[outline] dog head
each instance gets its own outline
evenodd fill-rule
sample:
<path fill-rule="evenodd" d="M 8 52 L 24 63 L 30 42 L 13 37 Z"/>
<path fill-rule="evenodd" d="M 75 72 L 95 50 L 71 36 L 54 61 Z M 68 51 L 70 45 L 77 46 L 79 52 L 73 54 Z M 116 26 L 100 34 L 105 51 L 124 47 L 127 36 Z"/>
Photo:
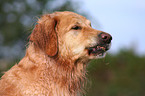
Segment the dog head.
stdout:
<path fill-rule="evenodd" d="M 55 12 L 55 13 L 43 15 L 39 20 L 32 33 L 30 36 L 30 41 L 34 42 L 36 46 L 37 46 L 43 50 L 50 56 L 54 56 L 58 55 L 67 58 L 77 58 L 75 59 L 82 58 L 94 59 L 97 58 L 104 57 L 106 52 L 110 47 L 111 42 L 112 38 L 110 34 L 97 30 L 93 29 L 89 20 L 82 16 L 72 12 Z"/>

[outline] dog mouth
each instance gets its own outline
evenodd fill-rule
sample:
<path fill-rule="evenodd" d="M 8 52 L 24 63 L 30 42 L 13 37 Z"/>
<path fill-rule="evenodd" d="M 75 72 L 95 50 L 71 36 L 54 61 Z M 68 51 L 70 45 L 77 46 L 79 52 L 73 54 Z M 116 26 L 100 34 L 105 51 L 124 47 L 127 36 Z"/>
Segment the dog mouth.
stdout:
<path fill-rule="evenodd" d="M 105 45 L 97 45 L 92 47 L 88 47 L 86 48 L 88 52 L 88 55 L 91 56 L 104 56 L 107 50 L 109 50 L 109 45 L 107 44 Z"/>

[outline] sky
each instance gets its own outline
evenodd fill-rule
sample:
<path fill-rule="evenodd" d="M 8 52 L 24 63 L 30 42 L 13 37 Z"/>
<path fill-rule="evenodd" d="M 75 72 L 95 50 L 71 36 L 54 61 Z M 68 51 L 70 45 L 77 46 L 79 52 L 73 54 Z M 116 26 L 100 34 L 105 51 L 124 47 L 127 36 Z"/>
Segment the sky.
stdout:
<path fill-rule="evenodd" d="M 84 10 L 93 17 L 91 20 L 93 22 L 92 25 L 97 28 L 95 21 L 99 23 L 99 30 L 101 30 L 111 34 L 113 38 L 112 43 L 112 45 L 110 51 L 111 53 L 115 53 L 119 51 L 121 49 L 127 49 L 131 48 L 135 50 L 135 54 L 136 53 L 139 55 L 144 55 L 145 53 L 145 0 L 82 0 L 81 3 L 84 6 L 81 6 L 81 10 Z"/>

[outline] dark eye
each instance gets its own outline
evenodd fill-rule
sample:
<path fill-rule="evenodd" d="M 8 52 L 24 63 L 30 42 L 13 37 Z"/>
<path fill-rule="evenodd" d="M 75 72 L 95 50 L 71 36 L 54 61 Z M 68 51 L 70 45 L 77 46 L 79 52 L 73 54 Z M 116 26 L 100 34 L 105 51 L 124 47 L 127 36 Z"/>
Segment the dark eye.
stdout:
<path fill-rule="evenodd" d="M 91 23 L 90 26 L 92 27 Z"/>
<path fill-rule="evenodd" d="M 76 30 L 83 29 L 79 26 L 76 25 L 71 28 L 71 29 Z"/>

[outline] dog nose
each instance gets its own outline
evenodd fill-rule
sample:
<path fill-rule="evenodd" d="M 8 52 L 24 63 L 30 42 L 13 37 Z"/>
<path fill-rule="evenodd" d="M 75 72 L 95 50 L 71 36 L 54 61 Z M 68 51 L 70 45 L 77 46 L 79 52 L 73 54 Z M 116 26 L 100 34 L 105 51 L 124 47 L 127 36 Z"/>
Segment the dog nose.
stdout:
<path fill-rule="evenodd" d="M 99 34 L 99 38 L 101 42 L 108 44 L 111 42 L 112 38 L 112 36 L 110 34 L 103 32 Z"/>

